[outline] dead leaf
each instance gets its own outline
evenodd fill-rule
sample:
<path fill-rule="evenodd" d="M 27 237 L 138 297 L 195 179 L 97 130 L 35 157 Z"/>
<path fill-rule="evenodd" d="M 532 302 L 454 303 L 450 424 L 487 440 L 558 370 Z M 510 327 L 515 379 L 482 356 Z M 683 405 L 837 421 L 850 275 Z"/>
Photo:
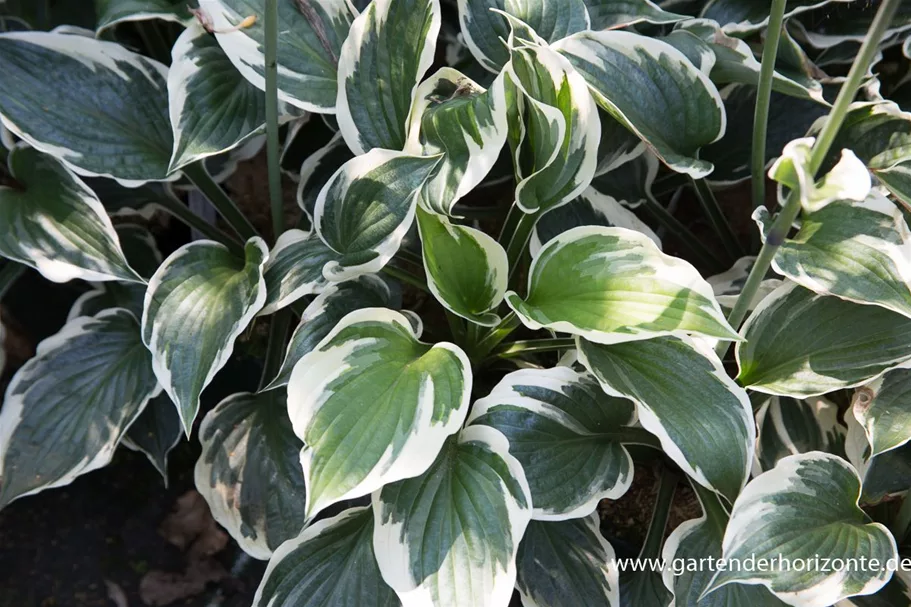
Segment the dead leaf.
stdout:
<path fill-rule="evenodd" d="M 140 580 L 139 593 L 141 599 L 146 605 L 155 606 L 165 606 L 180 600 L 197 595 L 205 591 L 207 584 L 218 582 L 227 577 L 228 573 L 218 561 L 210 558 L 206 558 L 190 562 L 185 573 L 173 573 L 154 570 L 149 572 Z"/>

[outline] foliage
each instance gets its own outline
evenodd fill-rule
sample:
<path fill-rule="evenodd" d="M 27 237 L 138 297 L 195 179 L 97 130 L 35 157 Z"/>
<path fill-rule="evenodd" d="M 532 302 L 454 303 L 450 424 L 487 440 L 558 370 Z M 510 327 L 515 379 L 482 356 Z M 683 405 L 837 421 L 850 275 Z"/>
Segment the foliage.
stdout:
<path fill-rule="evenodd" d="M 0 414 L 0 507 L 107 465 L 120 444 L 144 452 L 167 480 L 167 456 L 183 435 L 202 444 L 194 481 L 217 519 L 251 557 L 269 561 L 254 605 L 509 606 L 595 605 L 657 607 L 908 605 L 907 577 L 876 565 L 910 553 L 911 478 L 911 270 L 911 4 L 890 0 L 665 0 L 199 0 L 95 0 L 95 30 L 81 29 L 58 4 L 0 2 L 0 158 L 0 298 L 32 269 L 53 283 L 87 282 L 68 319 L 10 378 Z M 598 502 L 620 499 L 650 461 L 661 471 L 650 527 L 639 556 L 666 559 L 867 559 L 849 570 L 621 570 L 622 550 L 599 531 Z M 272 229 L 230 198 L 220 183 L 266 145 Z M 262 359 L 262 381 L 211 406 L 206 387 L 235 355 Z M 147 217 L 161 210 L 193 228 L 193 238 L 163 255 Z M 676 486 L 688 480 L 704 513 L 664 535 Z M 278 170 L 297 183 L 298 223 L 285 221 Z M 705 215 L 694 222 L 676 213 L 682 195 Z M 222 221 L 182 198 L 209 201 Z"/>

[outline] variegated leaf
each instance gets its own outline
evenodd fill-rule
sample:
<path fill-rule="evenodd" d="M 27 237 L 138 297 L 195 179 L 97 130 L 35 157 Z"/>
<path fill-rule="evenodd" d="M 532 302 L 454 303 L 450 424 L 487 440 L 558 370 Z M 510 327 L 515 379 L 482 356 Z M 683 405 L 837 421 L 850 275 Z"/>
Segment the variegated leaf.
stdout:
<path fill-rule="evenodd" d="M 7 389 L 0 418 L 0 508 L 20 497 L 36 493 L 45 489 L 67 485 L 81 475 L 107 465 L 123 435 L 151 398 L 160 391 L 151 367 L 151 356 L 142 343 L 138 322 L 132 314 L 122 309 L 105 310 L 95 317 L 81 317 L 67 323 L 60 332 L 40 343 L 36 355 L 15 374 Z"/>
<path fill-rule="evenodd" d="M 0 240 L 0 255 L 35 268 L 46 278 L 54 282 L 66 282 L 75 278 L 92 281 L 114 281 L 145 282 L 128 264 L 112 223 L 100 201 L 82 180 L 56 160 L 23 143 L 10 150 L 8 161 L 10 173 L 15 180 L 15 187 L 0 186 L 0 224 L 4 227 Z"/>
<path fill-rule="evenodd" d="M 333 281 L 346 280 L 362 274 L 379 271 L 394 255 L 414 220 L 416 201 L 423 185 L 439 162 L 440 157 L 422 157 L 376 148 L 345 163 L 322 189 L 316 201 L 315 214 L 315 228 L 321 240 L 339 256 L 324 266 L 323 272 L 326 278 Z"/>
<path fill-rule="evenodd" d="M 641 440 L 631 426 L 635 421 L 635 407 L 629 400 L 608 396 L 594 379 L 565 366 L 551 369 L 528 369 L 510 373 L 494 387 L 490 394 L 475 402 L 469 420 L 470 424 L 491 426 L 508 439 L 510 452 L 521 464 L 529 484 L 534 509 L 532 515 L 535 520 L 562 520 L 589 516 L 602 498 L 619 499 L 632 483 L 632 459 L 622 443 Z"/>
<path fill-rule="evenodd" d="M 729 516 L 716 496 L 697 490 L 703 514 L 698 518 L 681 523 L 666 539 L 662 553 L 664 562 L 674 564 L 663 571 L 664 585 L 675 595 L 671 605 L 678 607 L 786 607 L 783 603 L 763 587 L 732 584 L 722 587 L 703 597 L 702 594 L 712 581 L 713 571 L 706 567 L 692 567 L 690 563 L 705 563 L 707 559 L 720 559 L 722 555 L 722 543 Z M 679 562 L 679 570 L 673 569 Z"/>
<path fill-rule="evenodd" d="M 591 22 L 591 30 L 602 30 L 622 28 L 641 23 L 660 25 L 675 23 L 689 18 L 689 16 L 666 11 L 651 0 L 585 0 Z"/>
<path fill-rule="evenodd" d="M 153 355 L 153 369 L 164 389 L 176 405 L 188 437 L 198 411 L 200 394 L 231 356 L 235 340 L 244 330 L 264 304 L 266 296 L 263 268 L 269 251 L 261 238 L 252 238 L 245 245 L 245 258 L 236 257 L 225 246 L 211 241 L 201 240 L 183 246 L 167 258 L 149 282 L 142 321 L 143 340 Z"/>
<path fill-rule="evenodd" d="M 422 194 L 422 203 L 435 213 L 450 215 L 454 204 L 479 184 L 491 170 L 498 158 L 507 136 L 505 83 L 505 74 L 501 74 L 487 90 L 453 68 L 442 68 L 418 87 L 412 108 L 406 151 L 417 155 L 430 156 L 444 154 L 437 172 L 425 183 Z"/>
<path fill-rule="evenodd" d="M 337 71 L 341 49 L 355 15 L 349 2 L 345 0 L 278 0 L 278 31 L 282 33 L 277 40 L 278 94 L 280 100 L 306 111 L 334 113 L 337 91 Z M 247 80 L 260 90 L 265 90 L 265 68 L 264 45 L 265 3 L 254 0 L 199 0 L 203 18 L 210 21 L 219 44 L 237 69 Z M 251 26 L 237 27 L 251 16 L 254 20 Z"/>
<path fill-rule="evenodd" d="M 734 83 L 759 86 L 761 65 L 746 42 L 726 35 L 715 21 L 704 19 L 684 21 L 666 40 L 686 53 L 685 47 L 698 47 L 712 56 L 710 65 L 706 71 L 716 85 Z M 772 86 L 775 91 L 790 96 L 814 101 L 824 107 L 829 105 L 823 97 L 823 86 L 818 80 L 793 72 L 787 75 L 775 70 L 772 77 Z M 798 133 L 791 132 L 789 139 Z M 695 40 L 687 36 L 694 36 Z"/>
<path fill-rule="evenodd" d="M 420 476 L 384 486 L 373 495 L 373 507 L 375 515 L 374 548 L 382 557 L 377 560 L 384 579 L 396 592 L 405 607 L 432 605 L 468 605 L 483 607 L 506 605 L 511 597 L 516 577 L 516 556 L 520 540 L 530 520 L 532 502 L 520 463 L 508 453 L 508 443 L 501 433 L 486 426 L 471 426 L 447 441 L 429 468 Z"/>
<path fill-rule="evenodd" d="M 658 437 L 665 452 L 697 482 L 733 500 L 744 486 L 748 477 L 756 439 L 756 430 L 747 393 L 728 377 L 721 362 L 711 349 L 700 342 L 686 338 L 662 337 L 644 341 L 604 345 L 577 338 L 580 361 L 593 373 L 608 394 L 633 400 L 637 405 L 639 421 L 644 428 Z M 699 401 L 700 415 L 693 415 L 694 398 Z"/>
<path fill-rule="evenodd" d="M 199 160 L 231 150 L 264 128 L 266 102 L 263 93 L 243 78 L 211 35 L 199 23 L 193 23 L 178 38 L 172 51 L 172 64 L 168 74 L 169 109 L 174 140 L 174 148 L 169 170 L 174 171 Z"/>
<path fill-rule="evenodd" d="M 800 229 L 793 237 L 784 240 L 773 259 L 774 270 L 804 287 L 823 295 L 833 295 L 855 303 L 879 306 L 911 317 L 911 234 L 901 210 L 884 196 L 874 193 L 861 202 L 837 201 L 803 217 Z M 771 223 L 763 206 L 758 212 L 760 225 Z"/>
<path fill-rule="evenodd" d="M 188 23 L 192 17 L 185 0 L 94 0 L 95 10 L 97 16 L 96 25 L 97 35 L 101 35 L 106 30 L 122 23 L 156 19 L 179 23 Z"/>
<path fill-rule="evenodd" d="M 480 230 L 452 223 L 444 216 L 436 215 L 419 208 L 417 214 L 423 252 L 423 261 L 430 291 L 447 310 L 474 323 L 486 326 L 494 326 L 501 320 L 495 311 L 503 299 L 507 290 L 508 260 L 503 248 L 497 241 Z"/>
<path fill-rule="evenodd" d="M 911 370 L 902 368 L 890 371 L 859 389 L 853 403 L 853 414 L 864 430 L 871 449 L 870 458 L 900 447 L 911 441 Z"/>
<path fill-rule="evenodd" d="M 756 476 L 775 467 L 778 461 L 788 456 L 815 451 L 819 451 L 841 456 L 845 455 L 845 441 L 847 430 L 839 420 L 839 410 L 837 405 L 822 397 L 803 399 L 773 396 L 763 402 L 756 414 L 758 433 L 757 445 L 753 471 Z"/>
<path fill-rule="evenodd" d="M 368 308 L 352 312 L 343 318 L 321 342 L 295 365 L 288 386 L 288 410 L 295 432 L 304 442 L 301 459 L 307 484 L 306 511 L 309 519 L 326 507 L 341 500 L 365 495 L 389 483 L 421 474 L 430 466 L 448 436 L 458 431 L 467 413 L 472 381 L 469 360 L 460 349 L 450 343 L 426 344 L 418 341 L 409 319 L 397 312 L 380 308 Z"/>
<path fill-rule="evenodd" d="M 702 11 L 701 16 L 724 24 L 724 32 L 741 35 L 746 35 L 760 30 L 769 24 L 769 8 L 746 0 L 710 0 Z M 785 9 L 785 18 L 793 16 L 835 2 L 848 2 L 852 0 L 788 0 Z"/>
<path fill-rule="evenodd" d="M 517 153 L 518 182 L 515 193 L 516 204 L 524 213 L 535 213 L 547 210 L 568 202 L 580 194 L 591 183 L 598 161 L 597 152 L 601 137 L 601 127 L 596 105 L 583 78 L 563 56 L 546 46 L 538 46 L 518 39 L 516 31 L 510 35 L 511 59 L 505 70 L 523 98 L 524 114 L 524 127 Z"/>
<path fill-rule="evenodd" d="M 418 83 L 432 64 L 441 18 L 440 0 L 373 0 L 354 22 L 342 48 L 338 64 L 337 118 L 340 131 L 354 154 L 363 154 L 374 148 L 401 150 L 405 148 L 409 115 Z"/>
<path fill-rule="evenodd" d="M 297 195 L 298 206 L 304 211 L 312 224 L 315 213 L 316 202 L 323 187 L 342 166 L 354 157 L 340 133 L 336 133 L 326 145 L 309 155 L 300 167 Z"/>
<path fill-rule="evenodd" d="M 764 571 L 736 570 L 732 567 L 715 575 L 710 588 L 718 588 L 731 583 L 765 586 L 787 604 L 802 607 L 825 607 L 850 596 L 874 593 L 886 584 L 893 573 L 870 563 L 875 558 L 881 565 L 898 556 L 895 541 L 883 524 L 871 523 L 858 503 L 862 486 L 856 472 L 845 460 L 829 454 L 813 452 L 785 458 L 772 470 L 757 477 L 744 490 L 735 502 L 723 541 L 723 558 L 730 560 L 763 559 L 776 564 L 780 558 L 795 559 L 852 559 L 853 566 L 839 569 L 819 567 L 790 568 L 778 567 Z"/>
<path fill-rule="evenodd" d="M 370 508 L 351 508 L 334 517 L 321 520 L 305 528 L 299 536 L 282 544 L 273 554 L 253 601 L 253 607 L 323 607 L 327 605 L 348 605 L 362 607 L 396 607 L 400 605 L 394 593 L 382 579 L 376 563 L 372 541 L 374 526 L 373 514 Z"/>
<path fill-rule="evenodd" d="M 834 607 L 897 607 L 904 606 L 911 598 L 911 576 L 900 568 L 893 576 L 889 583 L 874 595 L 858 596 L 837 603 Z"/>
<path fill-rule="evenodd" d="M 534 330 L 544 328 L 581 336 L 592 341 L 605 344 L 648 339 L 655 336 L 693 334 L 737 341 L 739 337 L 725 319 L 710 287 L 693 267 L 683 260 L 666 255 L 645 235 L 628 229 L 586 226 L 572 229 L 549 241 L 534 259 L 529 273 L 528 296 L 523 299 L 511 290 L 505 298 L 525 325 Z"/>
<path fill-rule="evenodd" d="M 285 390 L 276 390 L 259 394 L 243 393 L 233 394 L 220 402 L 203 420 L 199 432 L 202 452 L 195 468 L 195 485 L 207 502 L 215 520 L 227 530 L 245 552 L 256 558 L 268 559 L 281 544 L 298 536 L 305 523 L 305 484 L 299 461 L 299 454 L 302 444 L 293 431 L 285 406 Z"/>
<path fill-rule="evenodd" d="M 782 188 L 788 188 L 799 192 L 802 209 L 808 214 L 817 211 L 837 200 L 862 201 L 867 198 L 872 185 L 870 175 L 863 163 L 850 150 L 842 149 L 840 161 L 824 176 L 818 181 L 815 180 L 810 165 L 811 150 L 814 142 L 814 138 L 801 138 L 788 143 L 769 171 L 768 176 L 779 183 L 779 198 L 783 198 L 781 192 Z"/>
<path fill-rule="evenodd" d="M 331 261 L 337 259 L 338 255 L 324 244 L 315 233 L 293 229 L 285 232 L 279 237 L 264 267 L 264 278 L 267 292 L 266 303 L 258 314 L 263 315 L 270 314 L 294 302 L 307 295 L 317 294 L 325 288 L 327 282 L 323 275 L 323 267 Z"/>
<path fill-rule="evenodd" d="M 530 521 L 520 544 L 517 560 L 517 587 L 525 606 L 538 605 L 552 607 L 578 607 L 584 605 L 598 605 L 606 607 L 619 607 L 619 581 L 614 549 L 600 533 L 600 519 L 596 512 L 579 519 L 556 522 Z"/>
<path fill-rule="evenodd" d="M 459 17 L 462 34 L 469 49 L 479 63 L 490 71 L 497 73 L 510 61 L 510 52 L 503 44 L 510 34 L 510 26 L 504 14 L 510 15 L 526 24 L 547 42 L 554 42 L 574 33 L 589 29 L 590 21 L 585 0 L 563 0 L 556 2 L 545 0 L 458 0 Z"/>
<path fill-rule="evenodd" d="M 901 164 L 911 161 L 911 114 L 904 112 L 892 101 L 876 103 L 857 102 L 848 113 L 832 145 L 834 151 L 849 147 L 865 165 L 878 176 L 881 171 L 887 171 Z M 815 131 L 821 127 L 821 123 L 817 123 Z M 838 158 L 830 158 L 832 164 Z"/>
<path fill-rule="evenodd" d="M 793 283 L 787 283 L 774 291 L 759 304 L 741 329 L 746 341 L 737 344 L 735 351 L 740 369 L 738 379 L 741 384 L 757 392 L 796 397 L 809 397 L 863 384 L 910 359 L 911 319 L 880 307 L 860 305 L 834 297 L 818 295 Z"/>
<path fill-rule="evenodd" d="M 287 347 L 285 358 L 277 375 L 265 389 L 270 390 L 287 384 L 295 365 L 303 356 L 311 351 L 334 328 L 337 323 L 349 313 L 359 309 L 372 307 L 396 309 L 400 306 L 400 297 L 395 296 L 387 284 L 376 275 L 366 274 L 352 280 L 328 285 L 305 309 Z"/>
<path fill-rule="evenodd" d="M 603 32 L 582 32 L 560 41 L 554 45 L 585 78 L 597 103 L 623 124 L 636 133 L 671 169 L 697 178 L 707 176 L 713 169 L 711 163 L 698 159 L 698 149 L 723 137 L 726 123 L 722 99 L 714 84 L 676 48 L 664 42 L 629 32 L 607 31 Z"/>
<path fill-rule="evenodd" d="M 624 160 L 613 168 L 598 174 L 592 182 L 591 188 L 603 195 L 611 197 L 628 209 L 636 209 L 649 200 L 655 198 L 652 190 L 659 168 L 659 161 L 655 154 L 648 150 L 643 148 L 631 158 Z"/>
<path fill-rule="evenodd" d="M 661 242 L 657 235 L 633 213 L 611 196 L 599 192 L 593 187 L 589 187 L 577 198 L 548 212 L 537 222 L 533 231 L 529 247 L 532 256 L 537 257 L 543 245 L 568 230 L 582 226 L 597 226 L 626 228 L 644 234 L 660 248 Z M 626 164 L 619 171 L 627 170 Z"/>
<path fill-rule="evenodd" d="M 173 141 L 168 117 L 167 68 L 160 63 L 129 51 L 120 45 L 78 35 L 38 32 L 0 33 L 0 68 L 6 85 L 0 99 L 0 120 L 12 132 L 40 151 L 50 154 L 80 175 L 113 177 L 127 186 L 168 179 L 168 167 Z"/>

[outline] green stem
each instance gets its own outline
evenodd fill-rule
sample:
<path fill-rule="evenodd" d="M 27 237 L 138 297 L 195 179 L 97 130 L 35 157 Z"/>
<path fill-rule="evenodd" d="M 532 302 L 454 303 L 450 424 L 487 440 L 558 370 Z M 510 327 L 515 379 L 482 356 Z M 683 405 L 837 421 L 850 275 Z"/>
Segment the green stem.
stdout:
<path fill-rule="evenodd" d="M 720 535 L 723 535 L 729 519 L 729 515 L 722 504 L 717 494 L 707 489 L 698 483 L 691 480 L 690 484 L 697 496 L 707 519 L 707 523 L 714 526 Z"/>
<path fill-rule="evenodd" d="M 160 30 L 155 25 L 154 21 L 136 22 L 136 27 L 145 47 L 145 49 L 150 57 L 166 65 L 170 65 L 171 61 L 171 48 L 164 38 Z"/>
<path fill-rule="evenodd" d="M 503 244 L 507 254 L 507 258 L 509 262 L 509 280 L 511 282 L 519 266 L 519 262 L 526 249 L 533 229 L 541 213 L 525 213 L 520 210 L 517 205 L 514 205 L 507 219 L 507 226 L 504 226 L 504 230 L 505 241 L 501 239 L 501 244 Z M 510 217 L 513 213 L 514 208 L 520 215 L 513 221 L 514 227 L 509 233 L 505 231 L 509 227 L 510 221 Z"/>
<path fill-rule="evenodd" d="M 478 342 L 475 351 L 473 359 L 481 360 L 487 357 L 490 352 L 510 334 L 522 324 L 514 311 L 510 313 L 502 319 L 500 323 L 485 334 Z"/>
<path fill-rule="evenodd" d="M 273 232 L 273 238 L 277 240 L 284 230 L 284 214 L 281 181 L 278 112 L 279 107 L 278 98 L 277 70 L 278 6 L 277 0 L 265 0 L 265 22 L 264 26 L 265 46 L 265 81 L 268 176 Z"/>
<path fill-rule="evenodd" d="M 655 558 L 659 557 L 666 527 L 669 519 L 671 506 L 679 479 L 678 473 L 666 467 L 661 474 L 656 502 L 644 544 L 639 558 Z"/>
<path fill-rule="evenodd" d="M 25 273 L 27 266 L 21 264 L 13 261 L 7 261 L 0 269 L 0 300 L 4 299 L 3 298 L 17 280 Z"/>
<path fill-rule="evenodd" d="M 243 254 L 243 245 L 235 239 L 231 237 L 193 212 L 182 202 L 168 192 L 157 200 L 158 204 L 169 214 L 188 226 L 196 230 L 208 238 L 225 245 L 235 253 Z"/>
<path fill-rule="evenodd" d="M 859 87 L 878 50 L 879 43 L 897 11 L 901 0 L 884 0 L 878 11 L 826 121 L 811 150 L 810 165 L 811 174 L 815 176 L 829 152 Z M 781 211 L 776 218 L 770 230 L 740 294 L 727 320 L 735 329 L 739 329 L 778 249 L 783 242 L 800 211 L 800 194 L 795 189 L 789 195 Z M 716 352 L 722 359 L 730 346 L 730 342 L 719 342 Z"/>
<path fill-rule="evenodd" d="M 449 310 L 445 309 L 445 315 L 450 328 L 453 341 L 457 344 L 464 344 L 466 337 L 466 327 L 463 319 Z"/>
<path fill-rule="evenodd" d="M 287 335 L 291 319 L 291 315 L 289 309 L 283 309 L 272 315 L 266 354 L 259 386 L 260 391 L 273 380 L 278 373 L 285 356 Z"/>
<path fill-rule="evenodd" d="M 726 251 L 733 261 L 744 255 L 738 241 L 714 194 L 705 179 L 691 179 L 691 184 L 694 188 L 697 197 L 714 230 L 719 237 Z"/>
<path fill-rule="evenodd" d="M 783 25 L 783 20 L 786 7 L 786 0 L 773 0 L 772 3 L 766 39 L 764 43 L 761 68 L 754 114 L 752 150 L 752 195 L 753 207 L 757 208 L 765 203 L 765 177 L 767 132 L 770 101 L 775 67 Z"/>
<path fill-rule="evenodd" d="M 430 292 L 426 282 L 422 277 L 419 277 L 401 268 L 388 264 L 382 268 L 382 272 L 404 283 L 406 283 L 425 292 Z"/>
<path fill-rule="evenodd" d="M 703 245 L 682 222 L 677 219 L 660 203 L 653 196 L 647 196 L 644 207 L 646 211 L 650 213 L 655 220 L 676 236 L 679 242 L 690 250 L 699 263 L 707 268 L 723 270 L 724 269 L 712 252 Z"/>
<path fill-rule="evenodd" d="M 422 257 L 403 247 L 397 251 L 396 256 L 402 260 L 412 264 L 419 268 L 423 271 L 424 267 Z"/>
<path fill-rule="evenodd" d="M 680 173 L 670 173 L 656 179 L 652 185 L 651 190 L 652 194 L 657 198 L 661 198 L 674 192 L 688 183 L 688 177 Z"/>
<path fill-rule="evenodd" d="M 490 357 L 510 358 L 529 353 L 533 353 L 557 351 L 575 347 L 575 341 L 571 338 L 553 338 L 551 339 L 542 339 L 526 340 L 511 342 L 493 350 Z"/>
<path fill-rule="evenodd" d="M 255 228 L 238 208 L 234 202 L 212 178 L 208 173 L 201 161 L 184 167 L 183 171 L 186 177 L 201 191 L 240 238 L 245 241 L 258 235 Z"/>

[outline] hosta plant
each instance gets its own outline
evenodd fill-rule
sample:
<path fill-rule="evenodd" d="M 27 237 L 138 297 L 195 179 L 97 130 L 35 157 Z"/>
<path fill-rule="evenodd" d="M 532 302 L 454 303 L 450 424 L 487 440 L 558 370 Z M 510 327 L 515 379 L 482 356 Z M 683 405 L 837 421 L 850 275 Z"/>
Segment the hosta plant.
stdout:
<path fill-rule="evenodd" d="M 26 270 L 82 290 L 67 319 L 9 379 L 0 413 L 0 508 L 105 466 L 121 445 L 142 451 L 167 476 L 167 453 L 184 436 L 201 444 L 194 482 L 217 520 L 248 555 L 268 562 L 255 606 L 568 606 L 695 607 L 908 605 L 911 589 L 901 565 L 911 519 L 911 291 L 911 5 L 895 0 L 673 0 L 201 0 L 188 8 L 184 2 L 97 0 L 95 30 L 53 23 L 23 3 L 0 4 L 10 15 L 0 22 L 0 154 L 0 294 L 9 294 Z M 613 542 L 598 505 L 620 500 L 646 469 L 659 472 L 651 520 L 642 547 Z M 211 405 L 206 390 L 235 355 L 258 360 L 262 381 Z M 255 184 L 269 204 L 239 206 L 224 179 L 261 150 L 267 161 Z M 164 245 L 150 216 L 160 211 L 193 228 Z M 688 522 L 667 527 L 674 491 L 696 493 Z M 283 203 L 292 181 L 297 184 L 294 218 Z M 657 559 L 637 569 L 626 558 Z"/>

